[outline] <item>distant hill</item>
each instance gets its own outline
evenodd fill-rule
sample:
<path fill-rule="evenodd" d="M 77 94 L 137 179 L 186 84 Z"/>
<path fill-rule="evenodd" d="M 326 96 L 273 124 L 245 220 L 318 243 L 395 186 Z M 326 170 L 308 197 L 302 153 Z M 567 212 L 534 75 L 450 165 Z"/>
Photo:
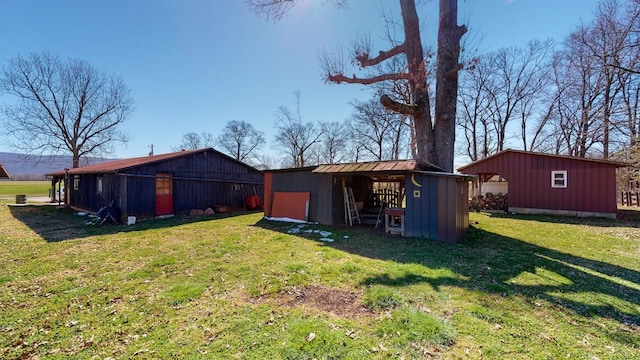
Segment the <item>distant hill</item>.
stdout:
<path fill-rule="evenodd" d="M 28 180 L 45 179 L 44 174 L 60 171 L 66 168 L 71 168 L 72 164 L 72 157 L 67 155 L 53 155 L 49 156 L 29 155 L 13 153 L 0 152 L 0 162 L 8 172 L 12 179 L 17 180 Z M 87 158 L 80 161 L 81 166 L 91 164 L 95 164 L 113 160 L 115 159 L 95 158 Z"/>

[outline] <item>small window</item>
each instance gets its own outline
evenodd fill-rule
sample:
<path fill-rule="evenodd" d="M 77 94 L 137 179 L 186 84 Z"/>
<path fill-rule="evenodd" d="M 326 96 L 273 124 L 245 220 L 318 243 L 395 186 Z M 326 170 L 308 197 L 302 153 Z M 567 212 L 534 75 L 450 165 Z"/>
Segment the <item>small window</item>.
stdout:
<path fill-rule="evenodd" d="M 74 176 L 73 183 L 73 188 L 74 190 L 78 190 L 79 184 L 79 176 L 75 175 L 77 176 Z"/>
<path fill-rule="evenodd" d="M 97 180 L 97 193 L 100 194 L 101 194 L 103 190 L 102 185 L 102 177 L 98 177 Z"/>
<path fill-rule="evenodd" d="M 551 187 L 554 188 L 566 188 L 567 186 L 567 173 L 566 169 L 561 171 L 552 171 L 551 174 Z"/>
<path fill-rule="evenodd" d="M 241 189 L 241 185 L 237 184 L 232 184 L 232 190 L 235 191 L 239 191 Z"/>
<path fill-rule="evenodd" d="M 173 184 L 172 174 L 168 173 L 156 173 L 156 196 L 161 195 L 172 195 L 172 182 Z"/>

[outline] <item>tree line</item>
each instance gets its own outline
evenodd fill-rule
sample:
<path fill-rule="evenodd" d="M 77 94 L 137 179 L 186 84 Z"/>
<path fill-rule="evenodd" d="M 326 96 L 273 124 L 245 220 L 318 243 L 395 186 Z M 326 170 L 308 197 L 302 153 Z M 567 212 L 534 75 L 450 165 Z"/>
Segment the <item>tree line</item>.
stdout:
<path fill-rule="evenodd" d="M 353 113 L 346 120 L 335 122 L 308 121 L 301 112 L 301 92 L 295 92 L 295 107 L 281 106 L 276 110 L 273 145 L 281 157 L 275 158 L 260 153 L 266 144 L 265 135 L 243 120 L 229 120 L 219 137 L 206 133 L 188 132 L 175 149 L 214 146 L 237 159 L 264 168 L 314 165 L 320 163 L 411 158 L 428 161 L 450 172 L 453 168 L 454 138 L 458 152 L 472 162 L 510 147 L 583 157 L 611 158 L 639 146 L 640 126 L 637 107 L 640 100 L 639 34 L 640 0 L 604 0 L 599 4 L 591 21 L 580 24 L 560 44 L 535 40 L 522 48 L 512 47 L 481 54 L 464 53 L 460 62 L 461 39 L 468 29 L 457 24 L 457 0 L 439 0 L 438 40 L 435 49 L 423 45 L 416 1 L 400 0 L 401 20 L 385 13 L 387 50 L 375 51 L 370 37 L 362 34 L 354 40 L 350 49 L 324 52 L 320 57 L 321 68 L 326 82 L 366 85 L 371 91 L 371 99 L 352 101 Z M 126 133 L 119 130 L 132 111 L 133 102 L 127 88 L 119 77 L 100 72 L 82 60 L 62 60 L 48 53 L 10 59 L 0 75 L 0 92 L 16 96 L 18 101 L 1 109 L 7 131 L 16 139 L 15 146 L 34 152 L 72 152 L 77 167 L 79 157 L 111 152 L 114 143 L 127 141 Z M 268 18 L 278 19 L 291 9 L 292 2 L 285 0 L 247 0 L 252 9 Z M 340 7 L 347 0 L 333 0 Z"/>
<path fill-rule="evenodd" d="M 301 111 L 301 91 L 295 91 L 295 107 L 280 106 L 276 111 L 274 127 L 275 133 L 271 145 L 278 157 L 264 153 L 267 142 L 263 132 L 258 130 L 251 124 L 243 120 L 229 120 L 218 136 L 205 132 L 189 132 L 183 135 L 181 143 L 172 149 L 176 151 L 183 149 L 196 149 L 204 147 L 214 147 L 232 157 L 261 169 L 284 167 L 302 167 L 320 164 L 332 164 L 344 162 L 378 161 L 411 157 L 410 150 L 410 125 L 407 117 L 385 109 L 377 99 L 373 98 L 367 101 L 354 100 L 351 104 L 353 108 L 353 114 L 343 121 L 326 122 L 318 121 L 307 121 Z"/>
<path fill-rule="evenodd" d="M 524 48 L 510 47 L 475 56 L 469 61 L 468 69 L 461 74 L 458 102 L 457 124 L 461 131 L 457 151 L 469 160 L 475 161 L 498 152 L 507 147 L 580 157 L 619 158 L 620 153 L 638 145 L 640 132 L 640 120 L 638 113 L 640 94 L 640 40 L 640 1 L 606 0 L 598 3 L 593 20 L 578 25 L 559 45 L 548 41 L 532 41 Z"/>

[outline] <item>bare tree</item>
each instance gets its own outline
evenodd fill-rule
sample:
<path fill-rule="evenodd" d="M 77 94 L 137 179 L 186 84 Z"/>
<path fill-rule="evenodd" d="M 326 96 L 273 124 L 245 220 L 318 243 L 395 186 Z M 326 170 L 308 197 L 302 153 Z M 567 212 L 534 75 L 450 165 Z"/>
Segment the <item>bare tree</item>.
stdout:
<path fill-rule="evenodd" d="M 582 36 L 581 32 L 589 31 L 584 26 L 573 32 L 565 42 L 565 48 L 556 54 L 554 74 L 555 74 L 554 84 L 557 93 L 556 114 L 554 119 L 557 136 L 561 138 L 559 152 L 579 157 L 586 157 L 587 153 L 591 151 L 594 146 L 602 141 L 602 98 L 604 82 L 603 74 L 599 70 L 598 60 L 591 55 L 578 39 Z"/>
<path fill-rule="evenodd" d="M 464 131 L 466 146 L 466 154 L 474 161 L 503 150 L 508 136 L 508 129 L 519 120 L 520 124 L 520 139 L 525 150 L 530 147 L 527 140 L 529 133 L 539 134 L 542 120 L 537 122 L 532 119 L 543 107 L 543 98 L 549 77 L 545 76 L 552 48 L 552 42 L 540 42 L 535 40 L 528 43 L 526 48 L 509 47 L 477 57 L 468 71 L 463 74 L 459 100 L 463 110 L 459 116 L 458 123 Z M 538 125 L 537 130 L 534 125 Z"/>
<path fill-rule="evenodd" d="M 398 159 L 400 152 L 400 148 L 404 145 L 401 140 L 405 140 L 403 130 L 406 126 L 405 119 L 402 115 L 393 112 L 383 107 L 381 103 L 375 98 L 365 102 L 357 101 L 353 102 L 354 111 L 349 122 L 350 131 L 353 139 L 361 139 L 363 156 L 376 161 L 391 159 Z"/>
<path fill-rule="evenodd" d="M 129 90 L 120 78 L 100 72 L 86 61 L 75 59 L 63 60 L 49 53 L 33 53 L 26 57 L 18 56 L 9 60 L 2 70 L 0 78 L 0 91 L 18 98 L 16 103 L 2 107 L 6 132 L 16 140 L 11 145 L 19 151 L 31 154 L 49 154 L 70 153 L 72 157 L 72 167 L 78 167 L 81 158 L 91 156 L 103 156 L 112 153 L 114 143 L 128 141 L 128 135 L 118 127 L 127 120 L 133 109 L 133 102 Z"/>
<path fill-rule="evenodd" d="M 172 150 L 176 151 L 187 150 L 192 150 L 199 149 L 207 147 L 212 147 L 214 144 L 214 136 L 210 133 L 204 132 L 200 133 L 192 132 L 188 132 L 183 135 L 180 145 L 172 147 Z"/>
<path fill-rule="evenodd" d="M 244 0 L 252 10 L 258 13 L 262 14 L 268 19 L 276 21 L 284 17 L 291 8 L 296 5 L 296 0 Z M 344 6 L 347 0 L 332 0 L 338 6 Z"/>
<path fill-rule="evenodd" d="M 491 102 L 491 97 L 486 89 L 492 86 L 489 84 L 493 75 L 492 69 L 484 66 L 484 64 L 477 61 L 470 70 L 462 73 L 462 79 L 459 91 L 459 105 L 461 109 L 457 120 L 458 126 L 462 128 L 464 137 L 463 149 L 462 153 L 468 156 L 471 161 L 475 161 L 490 155 L 496 151 L 495 137 L 490 127 L 490 121 L 493 117 Z"/>
<path fill-rule="evenodd" d="M 626 133 L 628 136 L 628 144 L 634 146 L 640 143 L 640 77 L 635 74 L 623 71 L 618 73 L 618 76 L 622 78 L 629 78 L 620 81 L 622 85 L 621 94 L 621 110 L 626 121 Z"/>
<path fill-rule="evenodd" d="M 348 138 L 345 130 L 344 124 L 339 122 L 330 122 L 326 123 L 321 123 L 322 133 L 320 150 L 319 151 L 320 158 L 319 163 L 333 164 L 342 162 L 346 156 L 346 143 L 351 140 Z"/>
<path fill-rule="evenodd" d="M 254 158 L 251 165 L 260 170 L 266 170 L 275 168 L 276 161 L 275 160 L 271 155 L 265 154 L 256 154 L 256 155 L 252 157 Z"/>
<path fill-rule="evenodd" d="M 347 141 L 345 143 L 346 160 L 353 162 L 358 162 L 366 158 L 366 152 L 365 147 L 367 140 L 359 135 L 357 130 L 352 125 L 351 127 L 352 121 L 351 117 L 343 122 L 343 128 L 345 129 Z"/>
<path fill-rule="evenodd" d="M 232 156 L 237 160 L 241 161 L 245 161 L 252 156 L 265 144 L 264 133 L 255 129 L 251 124 L 245 121 L 232 120 L 227 122 L 221 133 L 218 137 L 216 142 L 221 146 L 222 150 Z"/>
<path fill-rule="evenodd" d="M 581 46 L 586 53 L 597 60 L 594 64 L 599 75 L 602 79 L 601 92 L 601 114 L 599 114 L 602 119 L 601 129 L 602 135 L 602 153 L 604 158 L 608 158 L 613 128 L 615 126 L 614 113 L 617 99 L 624 85 L 618 81 L 624 78 L 617 75 L 623 70 L 609 64 L 620 64 L 626 57 L 624 53 L 628 48 L 628 40 L 629 30 L 632 25 L 623 22 L 620 4 L 617 0 L 607 0 L 598 4 L 594 21 L 573 34 L 572 40 L 578 43 L 574 46 Z M 639 14 L 637 9 L 629 21 L 636 22 Z"/>
<path fill-rule="evenodd" d="M 608 43 L 613 46 L 614 51 L 606 51 L 594 54 L 606 65 L 632 74 L 640 74 L 640 63 L 635 56 L 640 48 L 640 0 L 634 0 L 628 1 L 621 7 L 618 0 L 605 0 L 600 3 L 596 14 L 597 18 L 597 27 L 601 30 L 605 30 L 609 34 L 601 34 L 607 36 L 613 36 L 618 40 Z M 627 54 L 633 54 L 630 58 Z"/>
<path fill-rule="evenodd" d="M 311 149 L 320 142 L 323 134 L 323 129 L 316 127 L 312 122 L 303 123 L 300 107 L 300 91 L 295 91 L 296 101 L 296 108 L 295 113 L 282 105 L 276 114 L 278 120 L 276 123 L 276 135 L 275 140 L 279 150 L 287 154 L 286 164 L 296 167 L 303 167 L 308 165 L 307 158 Z"/>
<path fill-rule="evenodd" d="M 321 57 L 321 62 L 328 82 L 370 85 L 387 81 L 404 80 L 408 82 L 411 93 L 412 103 L 407 103 L 398 101 L 385 94 L 379 99 L 386 108 L 411 118 L 414 129 L 417 158 L 435 164 L 448 171 L 453 171 L 453 163 L 455 132 L 456 104 L 458 81 L 458 72 L 462 67 L 458 60 L 460 51 L 460 40 L 466 31 L 466 27 L 457 25 L 457 0 L 439 0 L 439 11 L 438 43 L 435 76 L 436 82 L 434 116 L 431 116 L 430 92 L 427 83 L 427 70 L 421 36 L 421 28 L 414 0 L 399 0 L 402 18 L 404 38 L 403 42 L 385 51 L 380 51 L 372 57 L 372 50 L 366 42 L 361 42 L 355 46 L 352 60 L 361 68 L 371 68 L 398 56 L 403 56 L 406 60 L 407 67 L 402 71 L 371 76 L 349 76 L 345 65 L 351 62 L 343 60 L 341 52 Z M 249 0 L 250 5 L 256 11 L 272 18 L 277 18 L 277 14 L 284 14 L 293 3 L 289 0 Z"/>

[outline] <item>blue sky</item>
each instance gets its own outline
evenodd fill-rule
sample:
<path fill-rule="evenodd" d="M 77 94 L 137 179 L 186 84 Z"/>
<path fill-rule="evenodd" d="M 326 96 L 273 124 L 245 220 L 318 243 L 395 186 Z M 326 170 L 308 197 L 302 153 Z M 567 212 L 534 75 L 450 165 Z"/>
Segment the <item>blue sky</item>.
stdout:
<path fill-rule="evenodd" d="M 331 49 L 339 45 L 348 46 L 358 31 L 369 32 L 374 40 L 380 39 L 385 28 L 380 8 L 399 13 L 397 0 L 349 0 L 347 9 L 338 9 L 325 0 L 298 0 L 297 6 L 280 22 L 273 23 L 252 13 L 242 0 L 4 0 L 0 6 L 0 64 L 19 54 L 48 51 L 61 57 L 71 57 L 86 60 L 100 70 L 121 76 L 131 89 L 136 110 L 124 126 L 132 139 L 127 145 L 118 147 L 114 157 L 146 156 L 152 143 L 156 154 L 168 152 L 180 143 L 182 135 L 188 132 L 207 132 L 217 135 L 228 120 L 246 120 L 265 133 L 268 144 L 264 151 L 277 155 L 273 146 L 275 114 L 279 106 L 293 107 L 295 103 L 294 91 L 300 90 L 302 115 L 305 121 L 342 121 L 352 113 L 350 102 L 356 99 L 365 100 L 370 96 L 365 87 L 357 85 L 329 85 L 322 81 L 317 54 L 323 49 Z M 552 38 L 559 42 L 581 21 L 590 21 L 597 0 L 459 0 L 459 17 L 481 41 L 480 50 L 492 50 L 508 46 L 523 46 L 530 40 Z M 436 0 L 431 0 L 419 8 L 425 43 L 433 45 L 437 23 Z M 3 145 L 5 141 L 0 141 L 0 151 L 10 151 Z M 11 101 L 7 96 L 0 97 L 0 102 Z"/>

